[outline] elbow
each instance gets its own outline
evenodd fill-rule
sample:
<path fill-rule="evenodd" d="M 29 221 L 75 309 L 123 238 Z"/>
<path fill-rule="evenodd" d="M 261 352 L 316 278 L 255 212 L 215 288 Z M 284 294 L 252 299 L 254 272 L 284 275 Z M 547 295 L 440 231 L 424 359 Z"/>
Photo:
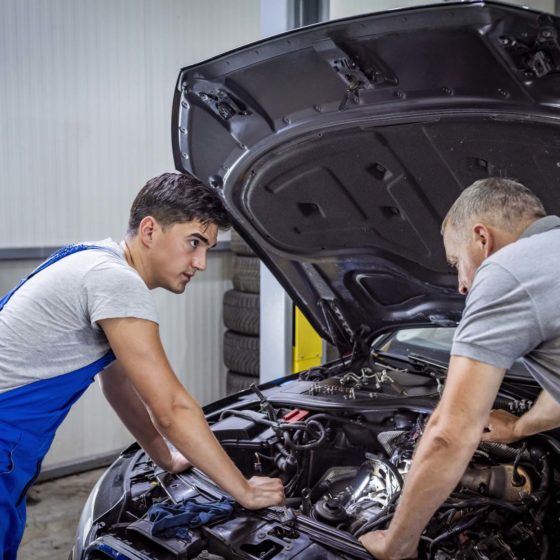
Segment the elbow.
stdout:
<path fill-rule="evenodd" d="M 464 424 L 454 419 L 446 419 L 438 417 L 432 417 L 424 435 L 428 440 L 434 451 L 438 450 L 449 453 L 464 453 L 472 455 L 480 442 L 481 432 L 477 425 L 471 424 Z"/>
<path fill-rule="evenodd" d="M 190 423 L 188 419 L 195 415 L 205 418 L 201 408 L 197 403 L 187 402 L 183 399 L 176 399 L 164 406 L 160 404 L 154 407 L 149 408 L 150 415 L 154 424 L 160 433 L 164 435 L 172 433 L 178 428 Z"/>

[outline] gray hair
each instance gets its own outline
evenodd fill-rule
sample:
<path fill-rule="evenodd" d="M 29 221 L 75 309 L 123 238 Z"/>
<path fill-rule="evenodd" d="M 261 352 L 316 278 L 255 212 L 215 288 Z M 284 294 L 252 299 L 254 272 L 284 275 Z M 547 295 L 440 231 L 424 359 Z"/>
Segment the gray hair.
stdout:
<path fill-rule="evenodd" d="M 442 224 L 441 233 L 449 226 L 457 234 L 462 237 L 467 234 L 470 226 L 477 221 L 481 221 L 493 226 L 512 233 L 521 233 L 530 223 L 547 215 L 540 199 L 529 189 L 515 180 L 498 177 L 491 177 L 484 179 L 478 180 L 464 190 L 449 210 Z"/>

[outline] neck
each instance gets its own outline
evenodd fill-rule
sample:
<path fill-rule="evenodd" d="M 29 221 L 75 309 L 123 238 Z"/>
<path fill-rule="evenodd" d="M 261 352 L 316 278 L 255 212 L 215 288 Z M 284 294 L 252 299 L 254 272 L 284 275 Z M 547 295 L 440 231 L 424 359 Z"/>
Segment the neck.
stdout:
<path fill-rule="evenodd" d="M 149 288 L 152 289 L 150 285 L 146 266 L 143 258 L 142 257 L 142 253 L 135 239 L 134 238 L 127 237 L 119 243 L 123 250 L 127 264 L 136 270 L 136 271 L 144 281 Z"/>

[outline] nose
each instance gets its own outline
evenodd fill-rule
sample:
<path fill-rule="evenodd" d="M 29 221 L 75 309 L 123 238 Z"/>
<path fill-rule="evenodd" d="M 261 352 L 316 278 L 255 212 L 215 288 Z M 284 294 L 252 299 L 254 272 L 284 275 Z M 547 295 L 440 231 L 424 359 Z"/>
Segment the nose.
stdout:
<path fill-rule="evenodd" d="M 193 260 L 193 266 L 196 270 L 200 271 L 204 271 L 206 268 L 206 252 L 205 250 L 197 254 Z"/>
<path fill-rule="evenodd" d="M 458 283 L 458 292 L 463 295 L 467 295 L 468 291 L 468 287 L 464 280 L 460 277 L 459 276 Z"/>

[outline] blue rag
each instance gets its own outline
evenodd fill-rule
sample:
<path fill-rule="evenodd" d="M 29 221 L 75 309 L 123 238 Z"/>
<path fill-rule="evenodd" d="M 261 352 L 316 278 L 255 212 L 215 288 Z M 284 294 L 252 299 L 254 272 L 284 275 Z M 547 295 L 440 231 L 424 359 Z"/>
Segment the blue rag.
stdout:
<path fill-rule="evenodd" d="M 175 538 L 190 540 L 191 536 L 189 530 L 216 520 L 224 519 L 230 516 L 233 510 L 233 500 L 224 497 L 217 501 L 202 503 L 197 503 L 193 497 L 179 504 L 173 505 L 167 505 L 155 504 L 150 507 L 147 513 L 148 520 L 153 523 L 151 530 L 151 534 L 156 537 Z"/>

